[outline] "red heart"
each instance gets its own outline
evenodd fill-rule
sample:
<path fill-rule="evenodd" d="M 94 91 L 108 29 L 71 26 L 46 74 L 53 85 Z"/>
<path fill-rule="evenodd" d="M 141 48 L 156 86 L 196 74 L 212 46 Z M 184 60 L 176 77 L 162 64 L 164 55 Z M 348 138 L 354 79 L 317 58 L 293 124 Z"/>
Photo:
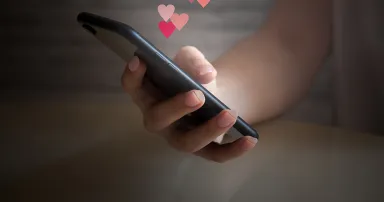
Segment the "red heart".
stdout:
<path fill-rule="evenodd" d="M 160 21 L 158 25 L 158 26 L 160 30 L 166 38 L 169 38 L 173 33 L 176 28 L 174 24 L 170 21 L 169 22 L 161 21 Z"/>

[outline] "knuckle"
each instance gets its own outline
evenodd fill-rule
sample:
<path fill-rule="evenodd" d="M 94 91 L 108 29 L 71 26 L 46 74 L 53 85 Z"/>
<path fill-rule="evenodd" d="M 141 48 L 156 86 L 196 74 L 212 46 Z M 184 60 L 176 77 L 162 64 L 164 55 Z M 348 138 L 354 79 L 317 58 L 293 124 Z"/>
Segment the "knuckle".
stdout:
<path fill-rule="evenodd" d="M 147 114 L 149 113 L 144 113 L 143 119 L 143 123 L 144 127 L 147 131 L 152 133 L 157 132 L 157 131 L 154 126 L 153 122 L 154 122 L 152 117 Z"/>
<path fill-rule="evenodd" d="M 131 79 L 126 78 L 128 77 L 123 75 L 121 78 L 121 84 L 123 88 L 123 90 L 127 93 L 131 94 L 132 92 L 132 86 L 130 82 L 128 81 Z"/>
<path fill-rule="evenodd" d="M 181 152 L 187 153 L 191 153 L 195 152 L 194 149 L 195 148 L 191 146 L 185 138 L 172 138 L 168 141 L 171 146 L 172 147 L 177 150 Z"/>
<path fill-rule="evenodd" d="M 124 89 L 125 90 L 126 90 L 127 82 L 128 78 L 127 80 L 125 75 L 122 75 L 120 80 L 121 84 Z"/>
<path fill-rule="evenodd" d="M 130 95 L 132 96 L 130 96 L 133 103 L 135 103 L 137 106 L 140 101 L 139 97 L 137 95 L 133 94 Z"/>
<path fill-rule="evenodd" d="M 156 112 L 158 111 L 151 108 L 147 108 L 143 113 L 143 123 L 146 130 L 152 133 L 157 133 L 161 131 L 163 127 L 164 124 L 162 120 L 164 119 L 159 115 L 161 114 Z"/>
<path fill-rule="evenodd" d="M 137 104 L 138 103 L 143 103 L 144 99 L 143 93 L 145 93 L 140 89 L 133 89 L 129 92 L 131 92 L 131 96 L 133 101 Z"/>
<path fill-rule="evenodd" d="M 210 137 L 217 137 L 217 134 L 220 132 L 217 132 L 221 129 L 219 129 L 216 122 L 212 120 L 211 120 L 205 125 L 204 130 L 207 135 L 208 133 Z"/>

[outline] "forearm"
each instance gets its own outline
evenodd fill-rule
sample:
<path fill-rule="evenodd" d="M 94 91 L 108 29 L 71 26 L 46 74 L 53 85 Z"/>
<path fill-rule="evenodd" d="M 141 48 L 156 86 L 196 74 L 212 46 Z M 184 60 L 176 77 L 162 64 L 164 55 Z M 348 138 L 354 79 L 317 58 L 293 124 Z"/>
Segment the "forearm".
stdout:
<path fill-rule="evenodd" d="M 242 41 L 232 49 L 213 63 L 218 71 L 217 83 L 218 89 L 217 96 L 222 100 L 231 108 L 236 109 L 245 120 L 251 123 L 263 121 L 278 116 L 289 108 L 299 100 L 307 91 L 311 85 L 313 78 L 325 57 L 328 51 L 330 40 L 330 17 L 327 16 L 330 11 L 329 4 L 325 4 L 323 0 L 318 0 L 318 5 L 307 5 L 301 8 L 283 8 L 283 2 L 275 8 L 265 26 L 261 28 L 259 32 Z M 284 15 L 290 15 L 291 12 L 297 15 L 284 18 Z M 300 17 L 306 17 L 306 21 L 300 21 Z M 304 0 L 291 0 L 297 3 Z M 297 12 L 303 12 L 298 15 Z"/>

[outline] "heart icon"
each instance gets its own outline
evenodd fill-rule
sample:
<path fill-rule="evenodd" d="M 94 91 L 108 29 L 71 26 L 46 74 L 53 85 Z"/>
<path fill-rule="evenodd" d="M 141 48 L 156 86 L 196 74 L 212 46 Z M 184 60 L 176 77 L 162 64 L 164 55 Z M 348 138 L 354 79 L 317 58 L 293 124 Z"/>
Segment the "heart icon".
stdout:
<path fill-rule="evenodd" d="M 207 4 L 211 1 L 209 0 L 197 0 L 198 2 L 203 8 L 207 5 L 209 5 Z"/>
<path fill-rule="evenodd" d="M 189 19 L 189 18 L 188 14 L 184 13 L 179 15 L 180 14 L 174 13 L 171 18 L 171 20 L 175 26 L 179 31 L 186 25 Z"/>
<path fill-rule="evenodd" d="M 164 21 L 168 21 L 171 17 L 173 14 L 175 10 L 175 9 L 174 5 L 170 4 L 166 6 L 163 4 L 162 4 L 158 6 L 158 12 L 160 15 L 164 20 Z"/>
<path fill-rule="evenodd" d="M 176 28 L 174 24 L 170 21 L 168 22 L 164 21 L 160 21 L 162 22 L 159 22 L 158 26 L 160 30 L 166 38 L 169 38 L 173 33 Z"/>
<path fill-rule="evenodd" d="M 190 3 L 193 3 L 195 1 L 193 0 L 189 0 Z"/>

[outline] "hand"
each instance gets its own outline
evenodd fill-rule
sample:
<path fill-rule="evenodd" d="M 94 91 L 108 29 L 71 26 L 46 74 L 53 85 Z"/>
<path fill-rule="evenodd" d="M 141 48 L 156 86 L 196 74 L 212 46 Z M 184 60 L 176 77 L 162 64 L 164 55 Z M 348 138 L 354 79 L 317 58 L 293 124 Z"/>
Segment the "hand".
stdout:
<path fill-rule="evenodd" d="M 255 138 L 249 137 L 243 137 L 229 144 L 220 145 L 213 142 L 233 126 L 236 121 L 237 113 L 232 110 L 225 110 L 207 122 L 197 127 L 187 131 L 177 130 L 175 126 L 178 120 L 203 106 L 205 99 L 204 95 L 201 91 L 195 90 L 179 94 L 172 98 L 160 101 L 159 96 L 161 96 L 157 90 L 143 79 L 146 69 L 146 65 L 135 56 L 128 64 L 122 78 L 122 84 L 124 89 L 131 97 L 133 101 L 140 109 L 143 114 L 145 128 L 150 132 L 158 134 L 163 136 L 171 146 L 180 151 L 190 153 L 200 156 L 206 159 L 221 163 L 239 156 L 253 148 L 257 142 Z M 194 79 L 199 82 L 213 94 L 217 92 L 216 81 L 217 70 L 205 59 L 203 54 L 194 47 L 183 47 L 177 54 L 173 61 L 184 70 Z"/>

